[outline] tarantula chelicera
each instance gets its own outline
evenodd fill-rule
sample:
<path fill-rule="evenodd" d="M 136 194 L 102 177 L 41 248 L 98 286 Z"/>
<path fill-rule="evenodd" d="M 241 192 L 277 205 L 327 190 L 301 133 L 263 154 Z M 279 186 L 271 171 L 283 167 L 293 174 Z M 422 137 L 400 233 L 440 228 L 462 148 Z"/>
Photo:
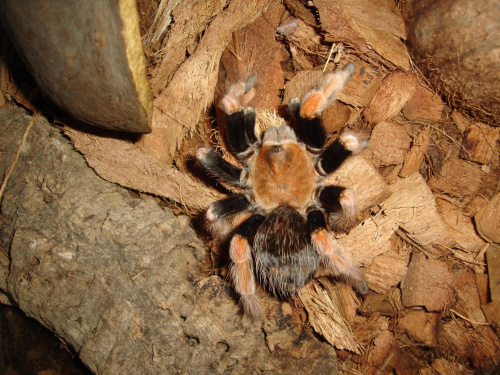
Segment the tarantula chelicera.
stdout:
<path fill-rule="evenodd" d="M 324 179 L 339 167 L 348 156 L 361 152 L 366 143 L 353 134 L 344 134 L 335 142 L 325 146 L 326 138 L 319 116 L 354 73 L 355 67 L 351 62 L 343 68 L 326 76 L 319 85 L 301 100 L 293 98 L 288 105 L 293 128 L 283 122 L 270 127 L 260 135 L 256 130 L 256 113 L 253 108 L 245 107 L 255 82 L 255 77 L 231 86 L 221 102 L 227 121 L 228 143 L 234 155 L 242 164 L 242 169 L 226 161 L 220 154 L 209 148 L 202 148 L 197 151 L 197 157 L 206 169 L 222 182 L 241 188 L 243 192 L 212 203 L 206 213 L 206 222 L 213 235 L 220 238 L 229 238 L 229 253 L 231 260 L 229 275 L 246 312 L 257 318 L 263 313 L 261 305 L 255 294 L 257 281 L 268 291 L 281 298 L 285 298 L 295 293 L 313 278 L 320 264 L 329 272 L 340 277 L 353 286 L 362 294 L 366 294 L 368 289 L 363 272 L 348 259 L 329 231 L 343 229 L 354 224 L 356 213 L 356 197 L 352 190 L 325 184 Z"/>

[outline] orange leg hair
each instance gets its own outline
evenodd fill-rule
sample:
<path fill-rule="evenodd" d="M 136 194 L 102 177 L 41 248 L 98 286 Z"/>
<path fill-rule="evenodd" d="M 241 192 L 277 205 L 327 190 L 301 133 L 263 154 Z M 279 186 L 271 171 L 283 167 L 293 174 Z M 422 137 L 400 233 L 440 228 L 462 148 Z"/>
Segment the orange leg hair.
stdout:
<path fill-rule="evenodd" d="M 364 295 L 368 293 L 368 287 L 362 271 L 347 258 L 343 253 L 340 246 L 329 232 L 325 228 L 321 228 L 312 233 L 312 239 L 316 250 L 320 256 L 323 264 L 327 269 L 335 275 L 341 277 L 357 289 L 360 293 Z"/>
<path fill-rule="evenodd" d="M 236 235 L 232 239 L 230 245 L 230 257 L 232 261 L 229 272 L 229 276 L 232 281 L 236 291 L 240 294 L 243 307 L 246 312 L 255 318 L 261 318 L 263 315 L 263 309 L 255 293 L 256 287 L 251 255 L 251 248 L 246 238 Z"/>

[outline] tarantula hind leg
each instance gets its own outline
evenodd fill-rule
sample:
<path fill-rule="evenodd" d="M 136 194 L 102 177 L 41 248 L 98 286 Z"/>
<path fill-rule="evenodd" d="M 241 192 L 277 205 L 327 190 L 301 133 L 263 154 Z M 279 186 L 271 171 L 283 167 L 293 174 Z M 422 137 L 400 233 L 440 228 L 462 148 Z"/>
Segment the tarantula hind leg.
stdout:
<path fill-rule="evenodd" d="M 250 204 L 247 198 L 244 194 L 236 194 L 229 197 L 212 203 L 206 212 L 205 217 L 205 225 L 209 232 L 215 237 L 222 239 L 226 239 L 233 229 L 233 225 L 234 225 L 250 216 L 247 210 Z"/>
<path fill-rule="evenodd" d="M 313 244 L 321 259 L 322 264 L 329 272 L 341 278 L 354 287 L 363 296 L 367 294 L 369 290 L 366 280 L 362 271 L 348 259 L 331 234 L 326 228 L 326 223 L 323 212 L 319 210 L 313 210 L 307 215 L 307 220 Z"/>
<path fill-rule="evenodd" d="M 358 207 L 356 195 L 353 190 L 338 186 L 329 185 L 322 188 L 319 194 L 319 200 L 326 211 L 330 213 L 328 217 L 328 223 L 331 229 L 337 232 L 342 231 L 347 232 L 353 227 L 356 222 L 356 216 L 358 211 Z"/>
<path fill-rule="evenodd" d="M 248 219 L 237 229 L 233 238 L 231 239 L 229 252 L 232 263 L 229 270 L 229 276 L 233 284 L 235 289 L 238 293 L 245 312 L 254 318 L 259 319 L 264 315 L 261 303 L 255 293 L 256 289 L 256 285 L 253 267 L 252 250 L 248 239 L 254 227 L 262 221 L 263 217 L 259 215 L 253 215 Z"/>

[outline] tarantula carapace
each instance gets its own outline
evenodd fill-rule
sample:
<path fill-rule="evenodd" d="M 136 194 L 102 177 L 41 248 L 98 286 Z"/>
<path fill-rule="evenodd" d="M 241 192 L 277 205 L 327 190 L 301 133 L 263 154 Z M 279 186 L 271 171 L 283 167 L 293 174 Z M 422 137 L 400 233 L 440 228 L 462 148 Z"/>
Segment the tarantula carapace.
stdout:
<path fill-rule="evenodd" d="M 349 155 L 361 152 L 366 142 L 351 134 L 344 134 L 335 142 L 325 146 L 326 138 L 319 116 L 354 73 L 355 67 L 351 62 L 342 69 L 327 75 L 317 87 L 302 98 L 290 100 L 289 107 L 293 128 L 282 121 L 260 134 L 256 131 L 256 113 L 253 108 L 245 107 L 255 82 L 255 77 L 231 86 L 222 100 L 222 107 L 226 114 L 228 142 L 233 154 L 242 163 L 243 169 L 226 161 L 220 154 L 209 148 L 202 148 L 197 151 L 197 157 L 208 171 L 221 181 L 242 189 L 243 193 L 232 195 L 225 199 L 212 203 L 206 213 L 206 222 L 213 235 L 220 238 L 229 238 L 229 253 L 231 260 L 229 275 L 247 313 L 257 318 L 263 313 L 261 305 L 255 294 L 257 279 L 264 288 L 278 297 L 285 298 L 295 293 L 313 278 L 320 264 L 328 271 L 356 287 L 361 294 L 369 292 L 362 271 L 347 258 L 329 231 L 353 226 L 356 214 L 356 197 L 352 190 L 322 183 L 326 177 L 338 168 Z"/>

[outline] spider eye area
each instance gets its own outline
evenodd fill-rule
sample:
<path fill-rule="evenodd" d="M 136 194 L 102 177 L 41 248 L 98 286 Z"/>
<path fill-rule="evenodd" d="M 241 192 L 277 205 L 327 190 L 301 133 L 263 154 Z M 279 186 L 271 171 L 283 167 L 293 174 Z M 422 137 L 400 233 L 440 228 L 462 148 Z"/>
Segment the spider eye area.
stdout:
<path fill-rule="evenodd" d="M 283 147 L 280 145 L 275 145 L 271 147 L 271 151 L 274 153 L 282 152 L 283 151 Z"/>

